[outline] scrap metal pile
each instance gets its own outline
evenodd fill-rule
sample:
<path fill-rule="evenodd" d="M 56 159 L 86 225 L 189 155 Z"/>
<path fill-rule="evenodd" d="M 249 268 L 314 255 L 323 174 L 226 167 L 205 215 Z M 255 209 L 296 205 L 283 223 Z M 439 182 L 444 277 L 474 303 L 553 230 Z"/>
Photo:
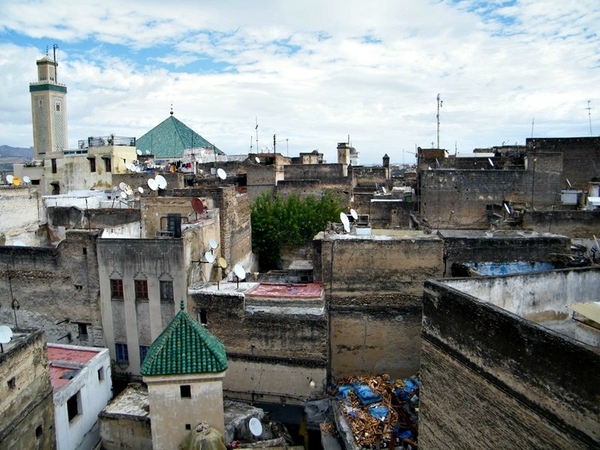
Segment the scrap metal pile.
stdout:
<path fill-rule="evenodd" d="M 418 374 L 406 379 L 399 379 L 393 380 L 386 374 L 374 376 L 346 377 L 339 380 L 330 395 L 335 398 L 339 404 L 339 408 L 350 427 L 356 444 L 363 448 L 395 448 L 399 446 L 409 449 L 418 449 L 418 411 L 420 376 Z"/>

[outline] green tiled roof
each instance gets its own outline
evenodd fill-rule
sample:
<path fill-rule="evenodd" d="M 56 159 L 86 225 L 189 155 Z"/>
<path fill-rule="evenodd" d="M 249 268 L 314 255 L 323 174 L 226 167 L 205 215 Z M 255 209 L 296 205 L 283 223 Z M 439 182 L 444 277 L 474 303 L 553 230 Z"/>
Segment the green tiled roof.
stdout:
<path fill-rule="evenodd" d="M 194 373 L 212 373 L 221 372 L 227 369 L 227 360 L 224 344 L 197 323 L 187 312 L 181 310 L 150 347 L 140 370 L 142 375 L 174 375 Z"/>
<path fill-rule="evenodd" d="M 136 147 L 144 152 L 148 151 L 155 156 L 156 159 L 169 158 L 182 158 L 184 149 L 191 148 L 213 147 L 213 145 L 201 136 L 172 115 L 171 115 L 158 125 L 136 140 Z M 214 149 L 215 153 L 220 154 L 225 154 L 215 146 Z"/>

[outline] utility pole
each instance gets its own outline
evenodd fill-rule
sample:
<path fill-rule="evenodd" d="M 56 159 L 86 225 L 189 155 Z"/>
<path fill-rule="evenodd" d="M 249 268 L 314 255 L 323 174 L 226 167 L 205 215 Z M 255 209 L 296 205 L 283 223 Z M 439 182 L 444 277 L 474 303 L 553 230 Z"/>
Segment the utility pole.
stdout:
<path fill-rule="evenodd" d="M 439 141 L 440 125 L 440 108 L 443 104 L 443 99 L 442 101 L 439 92 L 437 95 L 437 116 L 436 114 L 437 122 L 437 149 L 441 148 L 440 147 Z"/>

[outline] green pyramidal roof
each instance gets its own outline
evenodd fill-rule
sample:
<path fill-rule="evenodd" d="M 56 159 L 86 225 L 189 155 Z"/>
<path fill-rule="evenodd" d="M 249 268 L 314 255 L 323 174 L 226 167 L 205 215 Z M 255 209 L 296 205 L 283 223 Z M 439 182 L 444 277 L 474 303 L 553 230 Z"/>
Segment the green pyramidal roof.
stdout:
<path fill-rule="evenodd" d="M 162 333 L 158 337 L 150 347 L 140 370 L 141 374 L 145 376 L 160 375 L 175 375 L 195 373 L 212 373 L 221 372 L 227 369 L 227 360 L 224 344 L 197 323 L 187 312 L 181 310 Z"/>
<path fill-rule="evenodd" d="M 158 125 L 136 140 L 136 147 L 144 152 L 149 151 L 156 159 L 169 158 L 181 158 L 185 149 L 196 148 L 214 147 L 215 154 L 224 154 L 224 153 L 186 125 L 171 115 Z"/>

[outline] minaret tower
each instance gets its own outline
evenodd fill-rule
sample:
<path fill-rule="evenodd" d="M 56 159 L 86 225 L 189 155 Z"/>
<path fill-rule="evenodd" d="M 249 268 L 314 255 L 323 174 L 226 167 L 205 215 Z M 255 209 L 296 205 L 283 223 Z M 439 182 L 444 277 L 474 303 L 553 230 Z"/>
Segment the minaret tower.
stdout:
<path fill-rule="evenodd" d="M 55 54 L 57 46 L 54 46 L 54 60 L 47 55 L 36 62 L 38 71 L 38 81 L 30 84 L 30 89 L 32 105 L 32 115 L 34 146 L 34 160 L 44 159 L 46 154 L 66 149 L 68 144 L 66 96 L 67 92 L 66 84 L 57 83 L 57 65 Z"/>

